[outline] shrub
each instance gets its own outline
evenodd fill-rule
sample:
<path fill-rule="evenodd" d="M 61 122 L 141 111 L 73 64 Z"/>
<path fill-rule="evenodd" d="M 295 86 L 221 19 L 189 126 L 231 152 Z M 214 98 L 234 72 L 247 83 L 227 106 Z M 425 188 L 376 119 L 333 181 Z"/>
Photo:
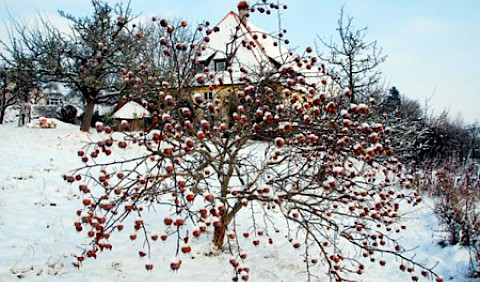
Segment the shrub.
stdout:
<path fill-rule="evenodd" d="M 479 277 L 479 265 L 480 261 L 479 252 L 480 243 L 478 239 L 480 235 L 480 217 L 479 206 L 480 194 L 479 190 L 480 186 L 480 165 L 477 163 L 471 163 L 467 165 L 449 164 L 428 171 L 427 175 L 431 174 L 431 179 L 426 178 L 422 184 L 431 195 L 435 197 L 435 210 L 449 237 L 442 243 L 453 245 L 460 244 L 470 249 L 470 271 L 472 276 Z"/>
<path fill-rule="evenodd" d="M 64 178 L 69 182 L 80 181 L 79 188 L 82 193 L 82 204 L 75 227 L 79 232 L 86 232 L 91 240 L 75 264 L 79 267 L 85 257 L 96 257 L 99 252 L 111 249 L 110 237 L 127 227 L 131 240 L 143 240 L 145 248 L 138 251 L 144 256 L 151 257 L 151 246 L 158 239 L 175 241 L 176 248 L 169 251 L 177 258 L 170 268 L 175 271 L 181 268 L 182 253 L 190 253 L 197 237 L 209 236 L 217 250 L 230 252 L 233 280 L 248 280 L 247 254 L 240 237 L 248 238 L 253 245 L 275 242 L 280 235 L 285 236 L 293 251 L 302 252 L 308 279 L 313 279 L 319 266 L 336 280 L 349 279 L 366 271 L 364 260 L 385 265 L 384 255 L 393 255 L 410 268 L 417 267 L 423 276 L 436 276 L 435 272 L 413 261 L 400 245 L 395 234 L 406 228 L 397 221 L 401 214 L 400 203 L 405 201 L 415 206 L 421 199 L 415 191 L 401 190 L 400 186 L 410 188 L 413 177 L 404 175 L 400 164 L 390 148 L 390 130 L 372 120 L 369 104 L 350 104 L 350 91 L 339 91 L 336 83 L 321 73 L 317 74 L 318 83 L 305 79 L 305 71 L 317 68 L 317 60 L 305 53 L 305 57 L 287 52 L 280 65 L 255 68 L 230 59 L 228 71 L 216 73 L 206 71 L 190 76 L 185 73 L 185 64 L 198 61 L 218 30 L 205 23 L 197 28 L 206 33 L 200 45 L 175 42 L 177 35 L 186 24 L 176 27 L 161 19 L 159 25 L 171 34 L 162 41 L 166 58 L 174 61 L 176 78 L 148 77 L 154 71 L 145 67 L 140 71 L 123 72 L 139 93 L 156 92 L 144 89 L 156 89 L 160 102 L 149 130 L 136 134 L 112 133 L 110 128 L 97 123 L 98 139 L 78 152 L 84 166 Z M 241 32 L 231 43 L 233 52 L 261 47 L 246 44 Z M 212 101 L 206 100 L 194 90 L 204 85 L 217 92 Z M 145 212 L 158 210 L 158 220 L 148 223 Z M 224 80 L 234 81 L 234 77 L 243 84 L 239 87 L 225 88 Z M 345 251 L 339 246 L 350 245 L 355 251 Z M 257 7 L 280 7 L 262 2 Z M 185 99 L 189 100 L 190 107 L 184 107 Z M 146 269 L 152 269 L 153 264 L 148 263 Z"/>

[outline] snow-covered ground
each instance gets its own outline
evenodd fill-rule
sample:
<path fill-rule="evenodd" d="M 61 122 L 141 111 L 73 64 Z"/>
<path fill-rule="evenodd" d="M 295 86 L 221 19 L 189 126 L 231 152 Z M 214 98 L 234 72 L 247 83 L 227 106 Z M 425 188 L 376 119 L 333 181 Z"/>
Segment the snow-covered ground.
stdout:
<path fill-rule="evenodd" d="M 58 125 L 55 129 L 17 127 L 15 123 L 0 125 L 0 281 L 187 281 L 232 281 L 232 268 L 229 264 L 230 254 L 205 255 L 211 251 L 208 238 L 204 237 L 191 244 L 194 248 L 191 255 L 182 255 L 182 268 L 177 273 L 170 270 L 174 242 L 156 242 L 151 262 L 155 265 L 153 271 L 145 271 L 145 260 L 138 257 L 138 249 L 142 247 L 140 241 L 130 241 L 127 235 L 112 237 L 113 250 L 101 253 L 96 260 L 86 260 L 79 270 L 73 267 L 74 256 L 80 253 L 81 244 L 87 242 L 86 234 L 75 232 L 76 211 L 80 205 L 77 185 L 69 185 L 63 180 L 62 175 L 81 165 L 75 152 L 96 133 L 88 134 L 80 132 L 78 127 L 57 121 Z M 437 243 L 440 238 L 438 221 L 431 208 L 433 202 L 426 198 L 421 204 L 410 211 L 403 220 L 407 228 L 401 243 L 412 250 L 410 254 L 418 261 L 430 266 L 437 264 L 435 271 L 443 276 L 446 281 L 473 281 L 464 278 L 468 264 L 468 252 L 458 246 L 441 248 Z M 302 253 L 281 243 L 273 245 L 262 244 L 254 249 L 251 245 L 247 264 L 251 268 L 250 281 L 305 281 Z M 366 262 L 366 273 L 358 278 L 362 281 L 410 281 L 409 274 L 398 271 L 398 262 L 388 261 L 384 267 Z M 327 280 L 323 275 L 318 281 Z"/>

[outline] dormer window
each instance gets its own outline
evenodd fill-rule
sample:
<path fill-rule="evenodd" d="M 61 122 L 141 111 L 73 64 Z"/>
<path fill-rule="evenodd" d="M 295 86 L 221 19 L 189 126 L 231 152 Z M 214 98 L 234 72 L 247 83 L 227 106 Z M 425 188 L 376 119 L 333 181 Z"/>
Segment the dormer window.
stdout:
<path fill-rule="evenodd" d="M 204 72 L 206 63 L 205 61 L 199 61 L 197 62 L 196 62 L 194 66 L 195 70 L 195 73 L 200 73 Z"/>
<path fill-rule="evenodd" d="M 215 61 L 214 59 L 215 65 L 215 71 L 222 71 L 226 70 L 227 66 L 227 60 L 225 59 L 216 59 Z"/>

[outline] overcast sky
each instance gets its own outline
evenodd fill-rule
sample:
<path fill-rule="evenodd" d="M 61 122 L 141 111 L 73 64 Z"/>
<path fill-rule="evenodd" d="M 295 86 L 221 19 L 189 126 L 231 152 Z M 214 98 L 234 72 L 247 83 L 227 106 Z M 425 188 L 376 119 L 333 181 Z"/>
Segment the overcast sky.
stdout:
<path fill-rule="evenodd" d="M 335 35 L 340 7 L 345 4 L 346 13 L 354 18 L 354 26 L 360 28 L 368 25 L 367 40 L 376 40 L 388 57 L 382 68 L 386 86 L 396 86 L 404 96 L 419 100 L 423 106 L 428 98 L 428 106 L 437 114 L 445 109 L 449 111 L 452 118 L 462 117 L 465 122 L 472 123 L 480 119 L 480 0 L 344 0 L 283 0 L 289 6 L 282 16 L 282 25 L 288 30 L 287 37 L 291 41 L 291 46 L 303 48 L 314 43 L 317 36 L 328 39 Z M 135 13 L 149 18 L 153 15 L 169 17 L 186 18 L 193 23 L 206 19 L 216 24 L 230 10 L 236 10 L 237 0 L 132 0 L 131 7 Z M 39 14 L 49 17 L 52 23 L 64 27 L 65 23 L 58 15 L 57 10 L 61 9 L 75 15 L 88 15 L 91 11 L 90 0 L 0 0 L 0 37 L 5 38 L 5 26 L 8 25 L 10 16 L 32 23 L 35 16 Z M 276 25 L 274 17 L 253 15 L 251 19 L 256 25 L 267 31 L 275 31 Z M 109 0 L 110 4 L 119 2 Z"/>

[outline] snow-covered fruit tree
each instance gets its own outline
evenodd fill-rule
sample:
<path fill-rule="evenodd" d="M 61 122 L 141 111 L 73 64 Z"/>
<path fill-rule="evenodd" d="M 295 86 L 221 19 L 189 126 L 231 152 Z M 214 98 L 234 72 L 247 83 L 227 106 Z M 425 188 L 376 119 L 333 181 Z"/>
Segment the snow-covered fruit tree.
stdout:
<path fill-rule="evenodd" d="M 167 29 L 170 36 L 163 38 L 164 57 L 172 60 L 173 76 L 153 76 L 155 70 L 126 72 L 138 93 L 157 93 L 156 101 L 145 101 L 156 107 L 148 127 L 143 132 L 116 132 L 100 123 L 96 124 L 98 133 L 78 153 L 84 165 L 64 179 L 80 185 L 82 207 L 77 212 L 76 230 L 88 233 L 89 243 L 73 264 L 80 266 L 86 257 L 96 257 L 100 252 L 112 249 L 111 237 L 124 235 L 143 242 L 139 254 L 142 259 L 149 258 L 144 267 L 150 271 L 154 266 L 156 255 L 152 250 L 157 241 L 173 241 L 175 247 L 168 251 L 176 258 L 170 266 L 173 271 L 181 271 L 183 261 L 189 258 L 199 240 L 204 237 L 211 238 L 213 248 L 231 254 L 232 281 L 249 280 L 248 250 L 255 246 L 260 251 L 263 244 L 287 243 L 304 260 L 307 280 L 315 280 L 316 273 L 327 273 L 335 280 L 355 279 L 365 271 L 367 261 L 385 265 L 388 255 L 396 257 L 401 269 L 415 281 L 421 276 L 438 277 L 433 271 L 415 262 L 397 240 L 404 227 L 399 222 L 401 201 L 414 205 L 420 201 L 417 193 L 402 189 L 411 187 L 411 177 L 402 175 L 402 167 L 390 147 L 391 130 L 371 121 L 369 106 L 365 104 L 351 104 L 348 90 L 339 90 L 336 83 L 323 74 L 309 47 L 300 55 L 288 52 L 271 66 L 261 64 L 257 69 L 234 57 L 241 49 L 270 48 L 247 40 L 251 36 L 270 42 L 276 47 L 286 42 L 283 36 L 276 38 L 261 34 L 241 33 L 244 23 L 238 22 L 239 35 L 232 37 L 231 47 L 240 39 L 240 44 L 231 51 L 225 71 L 213 72 L 206 67 L 198 73 L 188 76 L 186 63 L 197 64 L 211 44 L 220 28 L 204 23 L 196 29 L 205 36 L 197 43 L 176 42 L 175 32 L 188 24 L 175 27 L 161 19 L 159 27 Z M 268 11 L 287 7 L 262 2 L 249 7 L 249 12 Z M 194 91 L 206 86 L 213 93 L 211 101 Z"/>

